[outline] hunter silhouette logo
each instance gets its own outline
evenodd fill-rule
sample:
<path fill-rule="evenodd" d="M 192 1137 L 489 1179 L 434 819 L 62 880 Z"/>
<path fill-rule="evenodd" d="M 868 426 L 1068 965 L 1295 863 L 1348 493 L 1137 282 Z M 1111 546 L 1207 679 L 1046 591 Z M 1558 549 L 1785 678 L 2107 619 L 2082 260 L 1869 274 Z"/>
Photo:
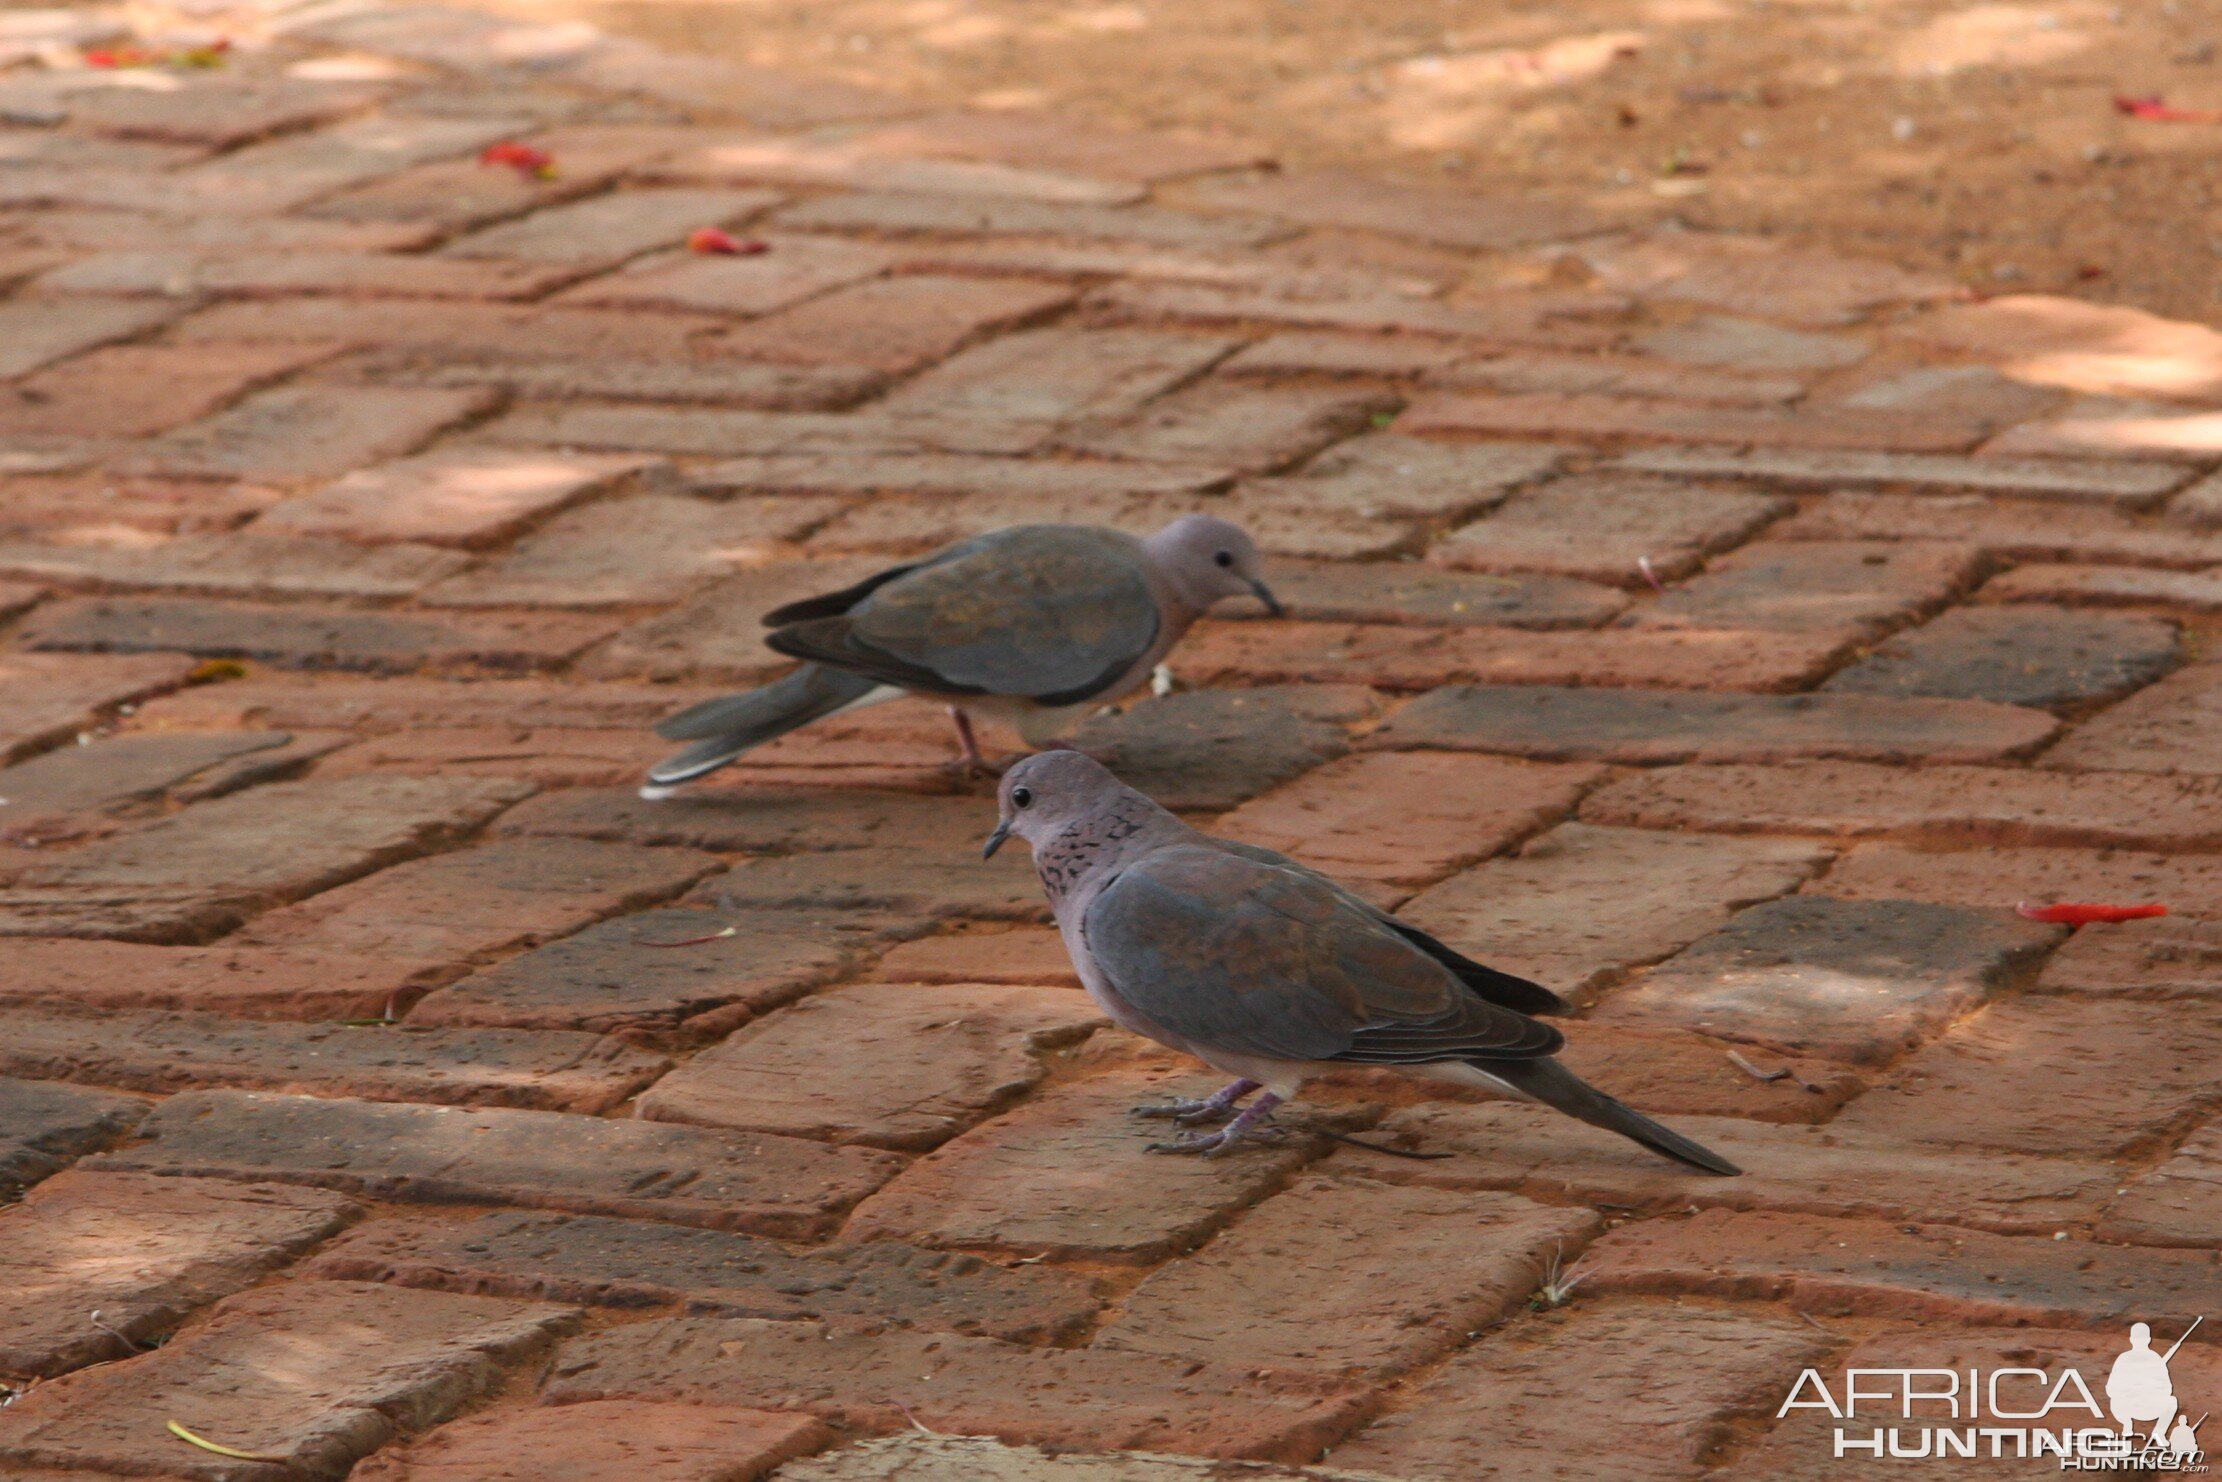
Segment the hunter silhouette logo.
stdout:
<path fill-rule="evenodd" d="M 1812 1368 L 1802 1371 L 1777 1413 L 1778 1421 L 1797 1410 L 1825 1410 L 1836 1422 L 1831 1446 L 1835 1458 L 1909 1459 L 1921 1458 L 2056 1459 L 2060 1470 L 2206 1472 L 2198 1432 L 2208 1416 L 2189 1419 L 2169 1365 L 2204 1319 L 2200 1316 L 2164 1350 L 2156 1350 L 2150 1324 L 2133 1323 L 2128 1345 L 2112 1362 L 2103 1382 L 2104 1405 L 2078 1368 L 1857 1368 L 1845 1370 L 1838 1390 Z M 1891 1411 L 1887 1419 L 1918 1424 L 1870 1425 L 1880 1407 Z"/>

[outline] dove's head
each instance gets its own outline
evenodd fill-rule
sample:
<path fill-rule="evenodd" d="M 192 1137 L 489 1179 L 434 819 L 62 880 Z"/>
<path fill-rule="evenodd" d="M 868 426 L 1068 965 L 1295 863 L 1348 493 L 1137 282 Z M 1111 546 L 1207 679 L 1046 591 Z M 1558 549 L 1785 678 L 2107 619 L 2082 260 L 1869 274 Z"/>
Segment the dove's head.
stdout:
<path fill-rule="evenodd" d="M 1001 780 L 998 795 L 1000 822 L 983 853 L 991 857 L 1013 833 L 1034 846 L 1112 814 L 1132 811 L 1129 800 L 1145 800 L 1121 783 L 1100 763 L 1076 749 L 1053 749 L 1029 756 L 1010 767 Z"/>
<path fill-rule="evenodd" d="M 1200 614 L 1222 598 L 1250 595 L 1258 598 L 1275 617 L 1283 615 L 1283 608 L 1263 580 L 1259 552 L 1247 533 L 1231 522 L 1200 514 L 1182 516 L 1144 540 L 1144 549 L 1153 568 L 1169 584 L 1182 603 Z"/>

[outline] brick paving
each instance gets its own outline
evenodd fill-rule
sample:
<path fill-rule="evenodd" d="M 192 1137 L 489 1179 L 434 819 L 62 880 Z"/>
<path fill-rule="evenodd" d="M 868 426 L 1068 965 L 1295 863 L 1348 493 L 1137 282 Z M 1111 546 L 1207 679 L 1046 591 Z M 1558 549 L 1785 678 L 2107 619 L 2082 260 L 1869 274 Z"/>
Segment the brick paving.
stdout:
<path fill-rule="evenodd" d="M 1210 1477 L 1419 1480 L 1833 1476 L 1812 1415 L 1775 1416 L 1802 1366 L 2106 1364 L 2128 1322 L 2210 1321 L 2176 1366 L 2188 1410 L 2222 1407 L 2222 668 L 2222 480 L 2202 434 L 2222 393 L 2222 337 L 2204 326 L 2029 294 L 1977 303 L 1890 266 L 1504 198 L 1269 168 L 1239 142 L 1125 135 L 1022 114 L 933 112 L 867 92 L 464 11 L 275 4 L 135 15 L 149 49 L 231 38 L 216 68 L 78 66 L 123 28 L 52 10 L 0 20 L 0 1176 L 0 1474 L 29 1478 L 1169 1482 Z M 1750 1170 L 1706 1180 L 1538 1109 L 1356 1072 L 1315 1087 L 1286 1142 L 1211 1164 L 1152 1156 L 1132 1104 L 1210 1088 L 1194 1066 L 1112 1029 L 1080 994 L 1023 858 L 978 859 L 992 805 L 949 771 L 942 718 L 914 702 L 823 723 L 660 805 L 633 796 L 662 715 L 778 669 L 757 617 L 983 526 L 1051 518 L 1143 529 L 1199 509 L 1253 528 L 1293 617 L 1218 614 L 1171 657 L 1178 689 L 1087 720 L 1079 740 L 1199 824 L 1305 858 L 1455 945 L 1578 1002 L 1568 1063 Z M 2011 912 L 2059 899 L 2168 903 L 2167 918 L 2069 929 Z M 1589 287 L 1524 287 L 1538 254 L 1588 263 Z M 479 161 L 502 141 L 547 151 L 545 173 Z M 691 252 L 703 226 L 768 250 Z M 266 1460 L 196 1450 L 165 1419 Z"/>

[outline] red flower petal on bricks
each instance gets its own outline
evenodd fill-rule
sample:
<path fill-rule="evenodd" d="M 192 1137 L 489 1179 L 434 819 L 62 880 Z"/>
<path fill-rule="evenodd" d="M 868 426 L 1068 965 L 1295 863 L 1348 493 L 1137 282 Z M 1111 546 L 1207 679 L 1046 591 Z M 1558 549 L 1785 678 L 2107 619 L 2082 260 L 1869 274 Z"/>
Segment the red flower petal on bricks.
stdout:
<path fill-rule="evenodd" d="M 703 227 L 690 234 L 686 243 L 688 250 L 698 254 L 721 255 L 754 255 L 769 251 L 769 244 L 762 241 L 737 239 L 719 228 Z"/>
<path fill-rule="evenodd" d="M 555 172 L 553 156 L 545 151 L 513 141 L 506 141 L 489 146 L 480 154 L 480 164 L 487 166 L 507 166 L 528 177 L 542 179 L 553 178 Z"/>
<path fill-rule="evenodd" d="M 2148 121 L 2187 123 L 2222 123 L 2222 110 L 2180 108 L 2167 104 L 2161 94 L 2142 97 L 2116 95 L 2113 99 L 2114 110 L 2125 115 Z"/>
<path fill-rule="evenodd" d="M 2096 903 L 2059 903 L 2050 906 L 2032 907 L 2026 904 L 2016 905 L 2017 914 L 2027 919 L 2044 922 L 2075 925 L 2098 923 L 2112 923 L 2166 916 L 2170 908 L 2161 904 L 2127 905 Z"/>
<path fill-rule="evenodd" d="M 81 54 L 89 67 L 108 69 L 144 67 L 157 64 L 167 59 L 167 53 L 127 44 L 113 48 L 87 50 Z"/>

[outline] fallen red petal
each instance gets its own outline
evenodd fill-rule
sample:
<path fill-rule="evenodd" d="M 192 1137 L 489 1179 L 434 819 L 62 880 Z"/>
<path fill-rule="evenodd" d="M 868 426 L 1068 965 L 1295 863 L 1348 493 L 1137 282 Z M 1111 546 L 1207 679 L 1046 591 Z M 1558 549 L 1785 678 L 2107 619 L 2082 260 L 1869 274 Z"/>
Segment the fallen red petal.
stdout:
<path fill-rule="evenodd" d="M 2075 925 L 2098 923 L 2112 923 L 2166 916 L 2170 908 L 2161 904 L 2125 905 L 2094 903 L 2059 903 L 2050 906 L 2032 907 L 2025 904 L 2017 905 L 2017 914 L 2027 919 L 2044 922 Z"/>
<path fill-rule="evenodd" d="M 501 142 L 488 147 L 480 154 L 480 164 L 490 166 L 507 166 L 534 178 L 552 178 L 554 173 L 554 157 L 545 151 L 516 142 Z"/>
<path fill-rule="evenodd" d="M 2113 100 L 2114 110 L 2125 115 L 2148 121 L 2191 123 L 2222 123 L 2222 110 L 2180 108 L 2167 104 L 2160 94 L 2142 97 L 2116 95 Z"/>
<path fill-rule="evenodd" d="M 686 244 L 690 251 L 701 254 L 720 255 L 752 255 L 769 251 L 769 245 L 761 240 L 737 239 L 721 229 L 713 227 L 702 227 L 690 234 Z"/>

